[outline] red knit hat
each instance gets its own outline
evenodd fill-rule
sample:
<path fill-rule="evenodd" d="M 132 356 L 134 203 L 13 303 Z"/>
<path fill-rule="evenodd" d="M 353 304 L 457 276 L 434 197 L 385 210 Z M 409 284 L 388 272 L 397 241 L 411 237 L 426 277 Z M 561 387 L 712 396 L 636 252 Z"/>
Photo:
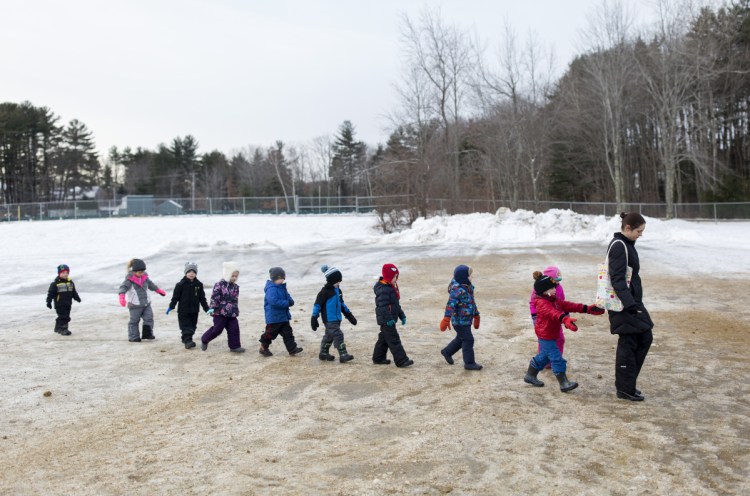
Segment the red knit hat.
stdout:
<path fill-rule="evenodd" d="M 382 278 L 387 282 L 392 282 L 395 276 L 399 274 L 398 268 L 393 264 L 388 263 L 383 265 L 382 270 Z"/>

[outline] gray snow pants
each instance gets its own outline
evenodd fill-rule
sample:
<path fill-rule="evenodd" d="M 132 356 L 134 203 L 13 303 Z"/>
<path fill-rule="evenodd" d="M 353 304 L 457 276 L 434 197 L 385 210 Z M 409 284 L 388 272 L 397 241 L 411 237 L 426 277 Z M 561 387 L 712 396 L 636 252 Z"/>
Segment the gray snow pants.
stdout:
<path fill-rule="evenodd" d="M 326 344 L 332 344 L 336 349 L 340 349 L 341 344 L 344 342 L 344 335 L 340 328 L 341 321 L 336 321 L 332 322 L 325 322 L 325 333 L 321 343 L 322 346 Z"/>
<path fill-rule="evenodd" d="M 139 323 L 142 318 L 144 325 L 148 326 L 153 330 L 154 322 L 153 313 L 151 305 L 144 307 L 133 307 L 129 308 L 130 318 L 128 325 L 128 336 L 129 340 L 140 338 L 139 327 Z"/>

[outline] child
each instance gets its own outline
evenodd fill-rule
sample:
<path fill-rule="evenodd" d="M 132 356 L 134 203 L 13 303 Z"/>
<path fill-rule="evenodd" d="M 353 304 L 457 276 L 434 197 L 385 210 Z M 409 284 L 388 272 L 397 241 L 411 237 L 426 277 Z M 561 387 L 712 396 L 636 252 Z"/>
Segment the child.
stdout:
<path fill-rule="evenodd" d="M 561 273 L 558 267 L 554 266 L 549 266 L 544 270 L 543 274 L 548 276 L 557 283 L 556 290 L 556 297 L 560 300 L 565 300 L 565 294 L 561 283 L 562 279 Z M 533 324 L 536 324 L 537 312 L 534 301 L 535 300 L 536 292 L 532 291 L 529 304 L 531 316 Z M 556 342 L 556 343 L 561 355 L 563 354 L 565 339 L 563 332 L 563 327 L 561 323 L 559 337 Z M 545 368 L 549 369 L 552 365 L 548 364 Z"/>
<path fill-rule="evenodd" d="M 128 332 L 130 342 L 141 342 L 141 340 L 151 340 L 155 339 L 153 332 L 154 322 L 149 290 L 154 291 L 163 297 L 167 294 L 153 282 L 145 271 L 147 266 L 143 260 L 133 258 L 128 264 L 126 277 L 119 289 L 119 299 L 121 306 L 129 308 L 130 316 Z M 139 334 L 139 322 L 142 318 L 143 322 L 142 338 Z"/>
<path fill-rule="evenodd" d="M 193 340 L 196 329 L 200 307 L 209 315 L 214 312 L 208 308 L 203 284 L 197 278 L 198 265 L 192 262 L 186 262 L 184 269 L 184 277 L 175 286 L 172 299 L 166 312 L 166 316 L 179 305 L 178 312 L 178 321 L 182 337 L 182 341 L 186 349 L 191 349 L 197 347 Z"/>
<path fill-rule="evenodd" d="M 400 273 L 394 264 L 385 264 L 382 268 L 382 276 L 373 288 L 375 294 L 376 314 L 377 323 L 380 327 L 380 332 L 373 351 L 372 361 L 376 364 L 388 364 L 392 362 L 385 357 L 389 349 L 397 367 L 407 367 L 414 364 L 413 360 L 409 359 L 402 345 L 396 326 L 396 320 L 400 319 L 403 326 L 406 322 L 406 317 L 400 306 L 400 294 L 397 282 Z"/>
<path fill-rule="evenodd" d="M 340 328 L 342 313 L 352 325 L 356 326 L 357 320 L 345 304 L 342 293 L 339 287 L 343 278 L 341 273 L 337 268 L 324 265 L 320 267 L 326 278 L 326 283 L 317 295 L 313 309 L 311 320 L 311 326 L 314 332 L 319 328 L 318 316 L 321 316 L 325 327 L 325 334 L 321 341 L 319 359 L 332 362 L 335 358 L 329 352 L 332 343 L 338 351 L 340 363 L 344 363 L 353 360 L 354 357 L 347 352 L 343 333 Z"/>
<path fill-rule="evenodd" d="M 457 335 L 441 352 L 448 364 L 454 364 L 453 356 L 458 350 L 462 349 L 465 370 L 481 370 L 483 366 L 475 362 L 473 346 L 474 338 L 471 329 L 472 322 L 475 329 L 479 329 L 480 321 L 480 315 L 474 297 L 474 287 L 471 281 L 473 269 L 465 265 L 460 265 L 455 268 L 452 280 L 449 285 L 449 297 L 444 316 L 440 324 L 440 330 L 443 332 L 450 327 L 452 323 Z"/>
<path fill-rule="evenodd" d="M 230 261 L 223 263 L 223 279 L 216 283 L 213 288 L 210 304 L 212 310 L 213 324 L 201 337 L 201 349 L 206 352 L 208 343 L 220 335 L 226 327 L 228 343 L 231 352 L 240 353 L 245 351 L 240 342 L 240 330 L 237 317 L 239 314 L 238 303 L 239 287 L 236 283 L 239 276 L 239 270 L 235 263 Z"/>
<path fill-rule="evenodd" d="M 54 305 L 57 315 L 54 331 L 64 336 L 68 336 L 72 334 L 67 327 L 70 320 L 70 313 L 73 299 L 80 303 L 81 300 L 76 290 L 75 285 L 69 277 L 70 268 L 64 264 L 57 267 L 58 275 L 49 287 L 46 302 L 47 308 L 52 309 L 52 302 L 54 299 Z"/>
<path fill-rule="evenodd" d="M 290 323 L 291 317 L 289 309 L 294 305 L 294 301 L 287 289 L 285 278 L 285 271 L 280 267 L 272 267 L 269 271 L 270 280 L 267 280 L 265 287 L 264 307 L 266 327 L 265 332 L 261 335 L 259 353 L 267 358 L 273 355 L 269 348 L 270 344 L 280 333 L 290 356 L 295 356 L 304 350 L 297 346 Z"/>
<path fill-rule="evenodd" d="M 535 294 L 534 303 L 537 313 L 535 328 L 539 343 L 539 353 L 531 359 L 524 381 L 537 387 L 541 387 L 545 384 L 537 378 L 537 374 L 550 362 L 552 371 L 557 378 L 562 392 L 568 392 L 578 387 L 577 382 L 570 382 L 566 375 L 566 361 L 563 357 L 557 345 L 560 331 L 560 321 L 567 328 L 575 332 L 579 329 L 575 323 L 577 319 L 569 317 L 566 312 L 587 313 L 593 315 L 602 315 L 605 311 L 597 307 L 570 302 L 560 299 L 556 295 L 556 289 L 557 283 L 549 276 L 537 271 L 533 275 L 535 280 L 534 287 Z"/>

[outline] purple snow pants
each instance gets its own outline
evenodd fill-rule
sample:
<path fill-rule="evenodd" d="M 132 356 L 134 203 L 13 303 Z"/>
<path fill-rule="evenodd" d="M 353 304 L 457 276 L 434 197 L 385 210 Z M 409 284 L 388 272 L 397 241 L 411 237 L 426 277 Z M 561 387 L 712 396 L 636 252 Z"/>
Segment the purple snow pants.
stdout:
<path fill-rule="evenodd" d="M 227 317 L 219 315 L 215 315 L 213 318 L 213 326 L 211 327 L 202 335 L 201 340 L 204 343 L 208 343 L 217 337 L 226 329 L 228 338 L 228 345 L 230 349 L 235 349 L 241 347 L 240 340 L 240 330 L 238 320 L 236 317 Z"/>

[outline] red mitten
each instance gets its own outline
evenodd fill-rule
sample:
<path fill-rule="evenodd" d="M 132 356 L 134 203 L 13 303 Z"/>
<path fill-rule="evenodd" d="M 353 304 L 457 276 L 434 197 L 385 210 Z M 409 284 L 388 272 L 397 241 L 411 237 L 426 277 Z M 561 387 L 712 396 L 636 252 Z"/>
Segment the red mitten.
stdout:
<path fill-rule="evenodd" d="M 599 307 L 592 305 L 588 305 L 587 309 L 587 313 L 593 315 L 601 315 L 605 313 L 605 310 Z"/>
<path fill-rule="evenodd" d="M 473 325 L 474 329 L 479 329 L 480 325 L 480 315 L 475 315 L 473 319 Z"/>
<path fill-rule="evenodd" d="M 578 328 L 576 324 L 574 323 L 578 320 L 577 319 L 568 316 L 564 317 L 562 321 L 565 327 L 570 330 L 576 332 L 577 332 Z"/>
<path fill-rule="evenodd" d="M 125 307 L 126 305 L 126 299 L 125 294 L 119 294 L 119 301 L 121 306 Z"/>
<path fill-rule="evenodd" d="M 451 329 L 451 318 L 449 317 L 444 317 L 441 321 L 439 325 L 441 332 L 443 332 L 447 329 Z"/>
<path fill-rule="evenodd" d="M 155 292 L 160 295 L 162 296 L 166 296 L 166 295 L 165 291 L 160 288 L 158 288 Z"/>

